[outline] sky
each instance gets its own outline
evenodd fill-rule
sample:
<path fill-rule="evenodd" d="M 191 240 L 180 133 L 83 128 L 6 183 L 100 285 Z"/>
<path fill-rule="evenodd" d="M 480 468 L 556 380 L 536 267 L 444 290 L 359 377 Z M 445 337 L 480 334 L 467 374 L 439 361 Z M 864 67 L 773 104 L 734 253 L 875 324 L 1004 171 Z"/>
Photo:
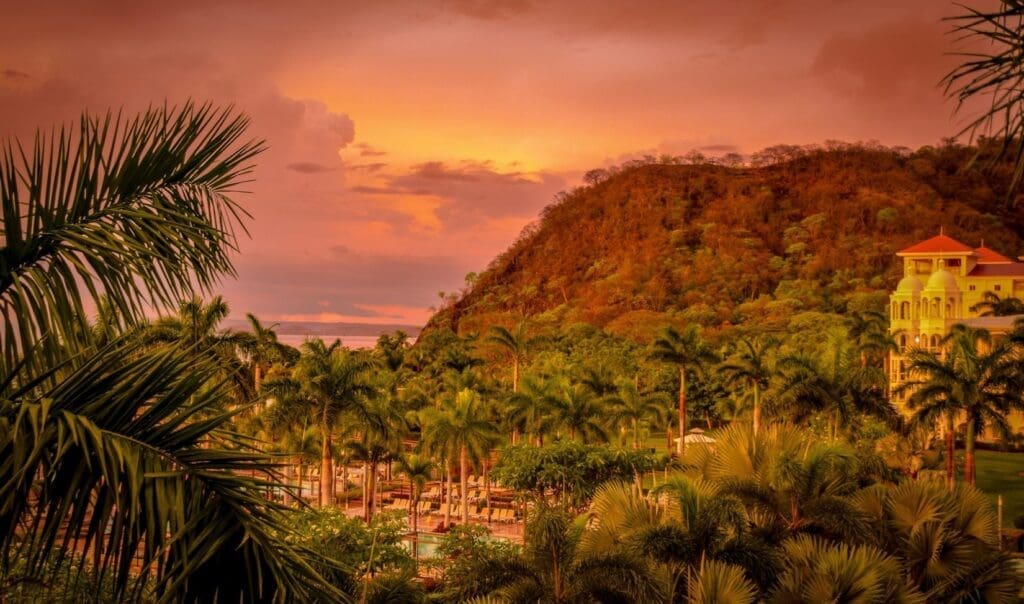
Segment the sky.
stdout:
<path fill-rule="evenodd" d="M 0 139 L 31 136 L 34 130 L 72 121 L 84 110 L 96 112 L 194 100 L 233 105 L 251 117 L 250 135 L 267 143 L 248 194 L 238 198 L 254 216 L 235 262 L 239 275 L 219 286 L 238 318 L 251 311 L 265 320 L 309 320 L 423 324 L 441 292 L 461 289 L 466 273 L 483 270 L 558 193 L 578 185 L 584 172 L 648 154 L 752 152 L 774 144 L 871 141 L 913 147 L 936 143 L 960 130 L 964 122 L 938 84 L 964 50 L 943 18 L 963 11 L 945 0 L 588 0 L 432 0 L 388 2 L 223 0 L 165 2 L 68 0 L 63 2 L 24 2 L 0 8 Z"/>

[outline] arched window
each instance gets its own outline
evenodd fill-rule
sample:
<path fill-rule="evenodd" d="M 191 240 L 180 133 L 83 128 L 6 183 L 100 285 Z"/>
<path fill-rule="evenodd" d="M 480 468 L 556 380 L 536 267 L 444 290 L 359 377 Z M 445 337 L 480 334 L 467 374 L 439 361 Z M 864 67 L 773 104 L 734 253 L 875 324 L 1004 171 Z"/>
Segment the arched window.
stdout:
<path fill-rule="evenodd" d="M 940 345 L 940 337 L 937 335 L 932 335 L 931 338 L 931 347 L 934 348 L 938 348 Z"/>
<path fill-rule="evenodd" d="M 899 348 L 901 352 L 905 351 L 907 344 L 907 337 L 904 333 L 899 336 Z"/>
<path fill-rule="evenodd" d="M 900 319 L 907 319 L 911 317 L 909 317 L 910 311 L 910 303 L 906 301 L 900 303 Z"/>
<path fill-rule="evenodd" d="M 931 305 L 931 309 L 930 316 L 937 318 L 941 316 L 940 313 L 939 298 L 933 298 Z"/>
<path fill-rule="evenodd" d="M 897 304 L 895 301 L 892 303 L 891 316 L 892 319 L 896 319 L 898 315 L 897 314 Z"/>

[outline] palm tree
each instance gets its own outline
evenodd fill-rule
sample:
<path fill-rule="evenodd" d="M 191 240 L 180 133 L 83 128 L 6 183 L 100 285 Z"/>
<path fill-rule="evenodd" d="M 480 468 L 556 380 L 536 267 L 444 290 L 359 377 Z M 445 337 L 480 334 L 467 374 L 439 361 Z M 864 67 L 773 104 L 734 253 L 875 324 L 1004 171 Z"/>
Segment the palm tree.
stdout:
<path fill-rule="evenodd" d="M 861 538 L 866 529 L 850 498 L 859 488 L 856 471 L 857 459 L 853 449 L 842 441 L 821 441 L 807 432 L 785 424 L 775 424 L 764 429 L 755 436 L 751 431 L 732 426 L 717 432 L 714 447 L 693 447 L 684 462 L 692 477 L 716 483 L 723 494 L 736 497 L 748 507 L 752 518 L 768 530 L 789 533 L 809 533 L 854 539 Z"/>
<path fill-rule="evenodd" d="M 512 363 L 513 371 L 512 382 L 513 392 L 519 392 L 519 377 L 521 364 L 525 362 L 527 353 L 534 342 L 533 338 L 527 336 L 527 325 L 525 321 L 521 321 L 512 331 L 502 326 L 492 326 L 486 341 L 503 349 Z"/>
<path fill-rule="evenodd" d="M 163 316 L 142 331 L 143 340 L 149 343 L 175 344 L 195 354 L 203 354 L 222 369 L 223 374 L 230 379 L 237 393 L 236 400 L 241 403 L 250 402 L 254 397 L 255 391 L 252 387 L 243 364 L 238 355 L 250 342 L 251 337 L 247 334 L 217 328 L 229 314 L 230 308 L 220 295 L 214 297 L 206 304 L 198 295 L 180 303 L 177 315 Z"/>
<path fill-rule="evenodd" d="M 603 400 L 599 398 L 588 388 L 582 384 L 571 385 L 565 382 L 558 388 L 557 393 L 551 400 L 552 404 L 551 409 L 553 422 L 567 431 L 569 440 L 575 440 L 578 434 L 584 443 L 589 440 L 608 441 L 608 436 L 605 427 L 605 405 Z"/>
<path fill-rule="evenodd" d="M 782 377 L 780 388 L 781 397 L 792 404 L 795 417 L 800 421 L 815 411 L 831 415 L 831 431 L 833 440 L 838 438 L 840 428 L 848 425 L 859 414 L 869 414 L 892 422 L 896 417 L 896 411 L 884 396 L 885 375 L 882 368 L 861 365 L 858 352 L 844 334 L 836 333 L 829 337 L 824 354 L 813 356 L 786 356 L 779 360 Z"/>
<path fill-rule="evenodd" d="M 1010 556 L 999 551 L 999 529 L 996 516 L 986 495 L 971 486 L 962 486 L 952 492 L 935 481 L 918 480 L 892 485 L 874 485 L 859 493 L 855 499 L 858 509 L 869 518 L 872 543 L 900 562 L 904 580 L 926 595 L 928 602 L 1017 602 L 1019 586 Z"/>
<path fill-rule="evenodd" d="M 426 409 L 423 424 L 423 443 L 427 448 L 444 449 L 457 454 L 460 474 L 460 492 L 462 500 L 462 520 L 464 524 L 469 523 L 469 514 L 467 493 L 468 473 L 471 461 L 477 464 L 489 454 L 498 437 L 486 416 L 487 411 L 478 393 L 465 389 L 460 391 L 452 398 L 447 399 L 439 410 Z M 449 503 L 452 496 L 449 491 Z"/>
<path fill-rule="evenodd" d="M 680 384 L 679 391 L 679 416 L 677 452 L 680 456 L 684 453 L 687 422 L 686 401 L 687 371 L 693 371 L 707 363 L 717 362 L 716 355 L 701 337 L 699 327 L 692 324 L 681 332 L 672 327 L 667 327 L 653 343 L 651 354 L 653 359 L 674 365 L 678 368 Z"/>
<path fill-rule="evenodd" d="M 989 166 L 1010 155 L 1017 165 L 1007 195 L 1012 200 L 1024 176 L 1024 108 L 1024 70 L 1021 66 L 1020 50 L 1024 45 L 1024 3 L 1019 0 L 1002 0 L 999 7 L 992 6 L 986 10 L 964 7 L 964 13 L 954 18 L 956 34 L 971 41 L 971 52 L 963 54 L 963 62 L 944 77 L 947 95 L 958 100 L 958 110 L 976 99 L 982 99 L 990 105 L 986 110 L 972 115 L 959 135 L 995 133 L 995 140 L 981 146 L 975 159 L 981 158 L 983 151 L 988 157 Z"/>
<path fill-rule="evenodd" d="M 990 291 L 985 291 L 982 296 L 982 300 L 970 307 L 970 311 L 976 313 L 980 316 L 1007 316 L 1020 315 L 1024 314 L 1024 302 L 1015 297 L 1001 297 L 997 294 Z"/>
<path fill-rule="evenodd" d="M 223 600 L 330 600 L 343 597 L 306 562 L 314 553 L 289 544 L 283 505 L 265 499 L 265 490 L 279 487 L 271 459 L 226 427 L 231 415 L 220 411 L 229 392 L 215 379 L 219 371 L 201 347 L 192 354 L 172 345 L 142 346 L 133 335 L 112 333 L 142 323 L 147 306 L 164 312 L 232 271 L 233 233 L 245 212 L 230 196 L 247 177 L 262 144 L 240 142 L 248 121 L 228 111 L 188 104 L 180 108 L 157 108 L 135 118 L 84 116 L 78 126 L 38 136 L 33 144 L 8 143 L 0 151 L 0 307 L 3 333 L 0 357 L 0 501 L 0 573 L 10 577 L 17 562 L 23 579 L 41 585 L 62 585 L 66 578 L 58 561 L 82 556 L 90 561 L 90 574 L 109 579 L 116 600 L 141 600 L 146 589 L 160 601 L 203 601 L 215 593 Z M 101 295 L 119 318 L 101 346 L 95 345 L 83 308 L 100 305 Z M 92 599 L 99 594 L 54 594 L 56 599 Z"/>
<path fill-rule="evenodd" d="M 665 413 L 668 398 L 665 394 L 660 392 L 642 393 L 632 381 L 622 379 L 618 384 L 618 393 L 606 399 L 612 415 L 615 421 L 623 424 L 623 429 L 628 428 L 631 432 L 632 448 L 640 449 L 640 433 L 648 424 L 659 421 Z"/>
<path fill-rule="evenodd" d="M 849 339 L 853 341 L 862 367 L 873 366 L 884 366 L 885 355 L 898 349 L 895 339 L 888 329 L 889 325 L 887 316 L 883 313 L 874 311 L 865 311 L 852 314 L 845 319 Z"/>
<path fill-rule="evenodd" d="M 911 379 L 902 384 L 900 390 L 911 392 L 906 404 L 913 411 L 912 422 L 925 425 L 934 425 L 941 417 L 946 420 L 947 458 L 947 487 L 953 485 L 953 458 L 955 443 L 955 418 L 960 414 L 964 414 L 966 423 L 964 477 L 970 485 L 975 483 L 975 442 L 977 434 L 983 434 L 986 427 L 991 427 L 1005 437 L 1012 432 L 1006 418 L 1007 411 L 1022 407 L 1020 375 L 1016 353 L 1007 341 L 992 343 L 990 334 L 986 330 L 967 327 L 961 324 L 953 327 L 943 340 L 946 350 L 944 357 L 923 349 L 912 350 L 907 359 Z"/>
<path fill-rule="evenodd" d="M 523 381 L 522 388 L 508 398 L 509 411 L 508 418 L 517 433 L 521 427 L 523 435 L 532 436 L 537 445 L 543 444 L 543 434 L 553 423 L 550 412 L 554 404 L 554 385 L 553 380 L 544 380 L 536 376 L 528 375 Z"/>
<path fill-rule="evenodd" d="M 719 368 L 725 375 L 744 384 L 751 391 L 753 402 L 753 431 L 755 436 L 761 427 L 761 395 L 767 389 L 774 374 L 772 353 L 780 344 L 777 339 L 768 337 L 756 338 L 742 337 L 736 345 L 736 349 Z"/>
<path fill-rule="evenodd" d="M 434 462 L 430 459 L 420 455 L 411 454 L 399 458 L 399 472 L 405 476 L 410 485 L 410 496 L 412 527 L 414 541 L 413 548 L 414 555 L 418 554 L 415 541 L 418 535 L 418 527 L 419 505 L 426 484 L 431 480 L 435 466 Z"/>
<path fill-rule="evenodd" d="M 279 341 L 275 330 L 277 323 L 266 327 L 253 313 L 247 313 L 246 317 L 249 323 L 251 332 L 245 335 L 239 346 L 252 365 L 254 391 L 259 393 L 263 378 L 270 366 L 276 363 L 293 362 L 298 359 L 295 349 Z"/>
<path fill-rule="evenodd" d="M 333 435 L 340 421 L 347 416 L 353 416 L 367 424 L 374 422 L 368 411 L 369 402 L 375 393 L 367 374 L 375 364 L 369 356 L 342 348 L 339 339 L 328 346 L 321 339 L 306 341 L 302 346 L 302 354 L 292 373 L 290 388 L 305 405 L 309 415 L 320 431 L 321 444 L 320 493 L 320 506 L 332 506 L 335 500 L 334 486 Z"/>
<path fill-rule="evenodd" d="M 602 552 L 582 549 L 581 542 L 586 530 L 587 515 L 574 519 L 563 509 L 541 505 L 531 516 L 525 530 L 523 554 L 512 559 L 495 561 L 494 568 L 484 568 L 488 588 L 487 593 L 473 595 L 496 595 L 509 602 L 550 602 L 554 604 L 567 604 L 573 602 L 647 602 L 662 601 L 664 596 L 650 566 L 642 556 L 630 551 Z"/>
<path fill-rule="evenodd" d="M 782 544 L 786 569 L 780 575 L 778 584 L 768 599 L 772 604 L 784 604 L 804 602 L 862 602 L 866 604 L 923 604 L 927 601 L 918 590 L 906 584 L 901 575 L 899 562 L 873 547 L 831 543 L 822 539 L 806 535 L 801 535 Z"/>
<path fill-rule="evenodd" d="M 743 507 L 737 498 L 729 495 L 712 482 L 691 479 L 678 475 L 656 488 L 651 497 L 644 496 L 639 490 L 624 483 L 606 483 L 596 490 L 589 513 L 589 526 L 581 541 L 581 551 L 593 554 L 627 552 L 642 552 L 660 571 L 664 584 L 663 591 L 669 595 L 668 601 L 690 601 L 711 588 L 711 582 L 702 587 L 687 581 L 687 577 L 693 578 L 709 560 L 727 564 L 742 576 L 749 574 L 767 585 L 777 570 L 778 562 L 768 545 L 760 542 L 746 531 L 747 521 Z"/>

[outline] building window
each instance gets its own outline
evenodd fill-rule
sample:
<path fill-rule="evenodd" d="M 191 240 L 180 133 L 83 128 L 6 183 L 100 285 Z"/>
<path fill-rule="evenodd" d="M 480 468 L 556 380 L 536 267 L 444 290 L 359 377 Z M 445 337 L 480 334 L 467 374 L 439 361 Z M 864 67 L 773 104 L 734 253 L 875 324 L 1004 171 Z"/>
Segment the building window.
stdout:
<path fill-rule="evenodd" d="M 1001 291 L 1001 286 L 1000 284 L 996 284 L 995 286 L 994 284 L 994 290 L 997 291 Z"/>
<path fill-rule="evenodd" d="M 946 259 L 946 268 L 959 268 L 961 265 L 961 261 L 958 257 L 953 259 Z"/>
<path fill-rule="evenodd" d="M 976 286 L 972 284 L 973 285 L 969 285 L 969 291 L 974 291 L 976 290 Z"/>

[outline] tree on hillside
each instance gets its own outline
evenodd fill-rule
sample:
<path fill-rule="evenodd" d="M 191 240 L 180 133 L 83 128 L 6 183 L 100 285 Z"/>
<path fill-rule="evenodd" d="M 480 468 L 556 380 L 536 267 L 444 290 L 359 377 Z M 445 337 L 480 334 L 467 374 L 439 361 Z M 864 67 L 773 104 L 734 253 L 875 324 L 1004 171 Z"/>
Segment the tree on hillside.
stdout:
<path fill-rule="evenodd" d="M 0 151 L 0 308 L 3 332 L 0 359 L 0 532 L 0 573 L 10 582 L 39 585 L 45 599 L 77 601 L 108 596 L 115 600 L 199 601 L 216 594 L 222 601 L 289 600 L 334 600 L 344 597 L 311 567 L 312 551 L 287 543 L 286 508 L 265 498 L 266 490 L 278 486 L 271 459 L 226 426 L 232 415 L 222 411 L 228 394 L 204 344 L 187 351 L 173 345 L 145 346 L 124 329 L 144 322 L 146 307 L 166 311 L 232 273 L 233 232 L 245 212 L 231 196 L 248 178 L 261 143 L 242 141 L 248 120 L 231 112 L 189 104 L 179 108 L 160 107 L 133 118 L 84 116 L 78 125 L 36 137 L 32 144 L 6 143 Z M 82 574 L 109 584 L 112 594 L 59 592 L 74 581 L 62 560 L 88 558 Z M 94 341 L 84 308 L 102 302 L 118 319 L 105 327 L 102 345 Z"/>
<path fill-rule="evenodd" d="M 653 359 L 674 365 L 678 368 L 679 376 L 678 435 L 677 451 L 680 455 L 684 453 L 687 422 L 686 395 L 687 381 L 687 373 L 695 371 L 706 364 L 715 363 L 718 359 L 714 352 L 701 336 L 699 326 L 691 325 L 681 332 L 672 327 L 667 327 L 653 343 L 650 354 Z"/>

